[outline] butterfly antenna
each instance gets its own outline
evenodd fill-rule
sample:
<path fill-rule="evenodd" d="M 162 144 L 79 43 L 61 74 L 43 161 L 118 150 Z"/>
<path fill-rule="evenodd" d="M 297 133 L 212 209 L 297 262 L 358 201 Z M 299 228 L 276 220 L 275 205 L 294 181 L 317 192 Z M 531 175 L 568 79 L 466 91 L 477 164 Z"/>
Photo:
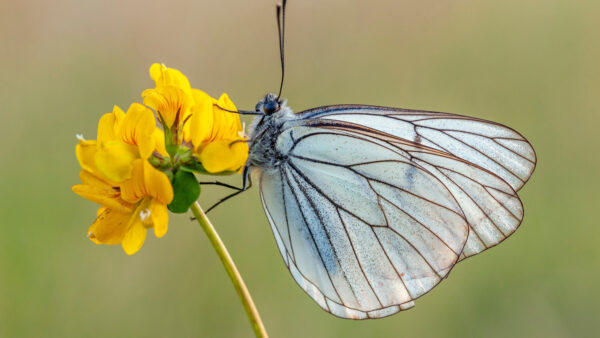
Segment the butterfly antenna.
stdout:
<path fill-rule="evenodd" d="M 226 112 L 233 113 L 241 115 L 264 115 L 264 113 L 260 112 L 253 111 L 237 110 L 229 110 L 219 106 L 219 105 L 215 103 L 216 104 L 212 104 L 221 110 L 222 110 Z"/>
<path fill-rule="evenodd" d="M 284 50 L 285 22 L 285 18 L 286 6 L 287 0 L 283 0 L 282 4 L 278 4 L 276 8 L 277 21 L 279 41 L 280 58 L 281 68 L 281 80 L 280 85 L 279 92 L 277 96 L 278 100 L 280 98 L 284 81 L 285 70 L 284 61 Z"/>

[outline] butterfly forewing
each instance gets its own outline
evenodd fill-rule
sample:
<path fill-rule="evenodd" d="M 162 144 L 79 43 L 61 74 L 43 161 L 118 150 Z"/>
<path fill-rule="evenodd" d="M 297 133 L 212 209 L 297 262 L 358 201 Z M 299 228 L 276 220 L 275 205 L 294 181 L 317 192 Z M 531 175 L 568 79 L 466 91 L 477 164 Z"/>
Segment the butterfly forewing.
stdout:
<path fill-rule="evenodd" d="M 490 121 L 445 113 L 367 106 L 342 105 L 316 108 L 299 114 L 307 124 L 322 128 L 335 128 L 361 134 L 386 147 L 391 147 L 407 155 L 409 159 L 438 177 L 459 201 L 471 230 L 462 258 L 469 257 L 499 243 L 516 230 L 523 217 L 522 205 L 516 193 L 529 178 L 535 168 L 536 158 L 534 150 L 524 137 L 510 128 Z"/>
<path fill-rule="evenodd" d="M 360 105 L 342 105 L 321 107 L 299 113 L 306 121 L 323 120 L 332 120 L 357 124 L 422 145 L 448 153 L 492 172 L 510 184 L 515 191 L 519 190 L 529 178 L 533 172 L 536 162 L 536 156 L 534 150 L 524 137 L 509 127 L 493 122 L 454 114 Z"/>

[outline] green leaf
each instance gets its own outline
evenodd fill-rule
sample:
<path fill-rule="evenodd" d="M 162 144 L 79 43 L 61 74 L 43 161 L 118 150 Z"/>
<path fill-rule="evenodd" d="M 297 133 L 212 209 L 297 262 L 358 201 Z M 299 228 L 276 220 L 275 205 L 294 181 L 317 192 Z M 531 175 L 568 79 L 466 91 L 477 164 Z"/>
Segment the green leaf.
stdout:
<path fill-rule="evenodd" d="M 169 210 L 174 213 L 185 213 L 194 202 L 196 201 L 200 194 L 200 186 L 193 173 L 181 170 L 180 170 L 173 176 L 172 184 L 174 192 L 174 197 L 172 201 L 168 206 Z"/>

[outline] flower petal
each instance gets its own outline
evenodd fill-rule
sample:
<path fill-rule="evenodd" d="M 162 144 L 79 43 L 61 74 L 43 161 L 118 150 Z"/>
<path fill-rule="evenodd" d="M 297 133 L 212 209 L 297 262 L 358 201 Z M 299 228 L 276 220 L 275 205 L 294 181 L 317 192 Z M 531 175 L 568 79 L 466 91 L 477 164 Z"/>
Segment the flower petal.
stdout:
<path fill-rule="evenodd" d="M 100 208 L 97 219 L 90 227 L 88 231 L 88 236 L 95 244 L 118 244 L 122 241 L 132 214 L 129 212 L 121 212 L 108 208 Z"/>
<path fill-rule="evenodd" d="M 220 140 L 208 144 L 201 150 L 199 158 L 205 169 L 210 173 L 217 173 L 227 171 L 236 171 L 244 165 L 247 159 L 248 153 L 248 146 L 245 141 L 238 142 L 241 140 Z"/>
<path fill-rule="evenodd" d="M 174 195 L 172 186 L 168 177 L 162 172 L 155 168 L 147 161 L 143 161 L 144 177 L 144 183 L 146 190 L 147 195 L 145 196 L 150 196 L 157 200 L 160 203 L 165 205 L 169 204 L 172 200 Z"/>
<path fill-rule="evenodd" d="M 165 136 L 164 131 L 163 131 L 157 127 L 154 131 L 153 135 L 155 147 L 155 149 L 157 152 L 165 157 L 169 155 L 168 154 L 166 150 L 165 141 Z"/>
<path fill-rule="evenodd" d="M 192 97 L 179 87 L 171 86 L 165 86 L 163 87 L 158 87 L 155 89 L 147 89 L 142 94 L 144 104 L 152 108 L 157 112 L 169 129 L 176 121 L 181 124 L 183 116 L 189 115 L 189 110 L 194 104 Z"/>
<path fill-rule="evenodd" d="M 100 204 L 117 212 L 132 212 L 131 205 L 121 200 L 117 197 L 112 197 L 103 195 L 104 192 L 85 185 L 76 185 L 72 187 L 73 191 L 79 195 L 89 200 Z"/>
<path fill-rule="evenodd" d="M 121 244 L 124 251 L 129 255 L 136 253 L 142 246 L 145 240 L 147 231 L 138 215 L 131 216 L 134 217 L 131 221 L 129 228 L 125 234 L 122 240 Z"/>
<path fill-rule="evenodd" d="M 121 122 L 123 119 L 125 114 L 116 104 L 113 108 L 113 112 L 111 113 L 104 114 L 99 121 L 97 135 L 98 144 L 102 144 L 106 142 L 111 141 L 117 140 L 117 131 Z"/>
<path fill-rule="evenodd" d="M 156 200 L 153 200 L 150 205 L 151 215 L 154 228 L 155 237 L 159 238 L 163 237 L 166 233 L 168 228 L 168 210 L 166 205 L 160 203 Z"/>
<path fill-rule="evenodd" d="M 145 159 L 151 155 L 155 148 L 155 140 L 153 136 L 154 132 L 157 128 L 154 115 L 150 109 L 138 103 L 133 103 L 129 108 L 119 128 L 120 138 L 123 142 L 134 145 L 138 145 L 140 156 Z"/>
<path fill-rule="evenodd" d="M 189 81 L 186 76 L 182 74 L 179 70 L 173 68 L 169 68 L 162 64 L 155 63 L 151 65 L 149 72 L 151 77 L 154 81 L 156 87 L 173 86 L 178 87 L 185 91 L 189 95 L 191 95 L 191 87 Z"/>
<path fill-rule="evenodd" d="M 123 212 L 132 210 L 131 204 L 126 202 L 121 199 L 119 190 L 114 188 L 114 186 L 89 172 L 82 170 L 80 173 L 80 177 L 83 184 L 76 185 L 72 187 L 72 190 L 79 195 L 87 199 L 100 204 Z"/>
<path fill-rule="evenodd" d="M 230 111 L 237 111 L 237 109 L 226 93 L 223 93 L 215 103 L 216 103 L 213 107 L 215 119 L 213 136 L 213 140 L 228 139 L 234 139 L 238 137 L 238 132 L 242 131 L 242 125 L 238 114 L 231 113 L 219 108 L 223 108 Z"/>
<path fill-rule="evenodd" d="M 132 163 L 139 155 L 137 147 L 135 146 L 118 141 L 112 141 L 107 143 L 102 147 L 98 149 L 95 155 L 95 163 L 96 167 L 100 173 L 112 181 L 121 182 L 131 177 Z"/>
<path fill-rule="evenodd" d="M 131 178 L 124 181 L 121 185 L 121 197 L 126 201 L 132 203 L 136 203 L 141 199 L 146 196 L 145 188 L 144 184 L 143 159 L 137 159 L 132 162 Z"/>
<path fill-rule="evenodd" d="M 96 141 L 92 140 L 80 141 L 76 146 L 76 156 L 82 169 L 92 172 L 96 170 L 95 160 L 95 156 L 97 149 L 97 145 Z"/>
<path fill-rule="evenodd" d="M 146 160 L 138 159 L 132 162 L 133 170 L 132 168 L 131 178 L 123 182 L 121 186 L 121 196 L 126 202 L 134 203 L 145 197 L 152 197 L 156 199 L 161 203 L 167 205 L 173 198 L 173 190 L 170 182 L 167 176 L 162 172 L 156 169 Z"/>
<path fill-rule="evenodd" d="M 83 171 L 80 171 L 80 178 L 82 182 L 82 184 L 99 188 L 100 189 L 109 190 L 107 189 L 112 189 L 114 185 L 112 185 L 108 182 L 95 175 L 92 173 L 85 170 L 81 170 Z"/>
<path fill-rule="evenodd" d="M 209 95 L 202 91 L 197 89 L 192 89 L 192 93 L 194 98 L 195 103 L 190 120 L 184 127 L 184 139 L 187 141 L 191 140 L 193 145 L 197 147 L 210 140 L 214 124 L 213 103 L 213 99 Z M 189 129 L 185 129 L 187 125 Z"/>
<path fill-rule="evenodd" d="M 115 119 L 114 114 L 110 113 L 105 113 L 100 119 L 98 124 L 97 139 L 99 144 L 102 144 L 104 142 L 116 140 L 115 129 Z"/>

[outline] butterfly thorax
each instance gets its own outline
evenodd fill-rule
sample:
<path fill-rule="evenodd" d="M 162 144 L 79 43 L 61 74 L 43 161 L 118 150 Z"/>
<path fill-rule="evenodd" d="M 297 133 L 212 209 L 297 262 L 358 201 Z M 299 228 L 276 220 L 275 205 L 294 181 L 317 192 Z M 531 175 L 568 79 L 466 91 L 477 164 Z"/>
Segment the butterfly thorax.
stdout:
<path fill-rule="evenodd" d="M 286 105 L 286 100 L 277 101 L 276 111 L 270 111 L 266 109 L 272 101 L 274 94 L 268 94 L 256 105 L 256 111 L 264 114 L 256 117 L 249 129 L 249 135 L 252 141 L 249 152 L 248 164 L 254 167 L 258 167 L 262 169 L 270 169 L 278 167 L 283 162 L 287 160 L 287 155 L 278 151 L 276 147 L 277 139 L 283 130 L 290 127 L 290 123 L 298 119 L 290 108 Z"/>

